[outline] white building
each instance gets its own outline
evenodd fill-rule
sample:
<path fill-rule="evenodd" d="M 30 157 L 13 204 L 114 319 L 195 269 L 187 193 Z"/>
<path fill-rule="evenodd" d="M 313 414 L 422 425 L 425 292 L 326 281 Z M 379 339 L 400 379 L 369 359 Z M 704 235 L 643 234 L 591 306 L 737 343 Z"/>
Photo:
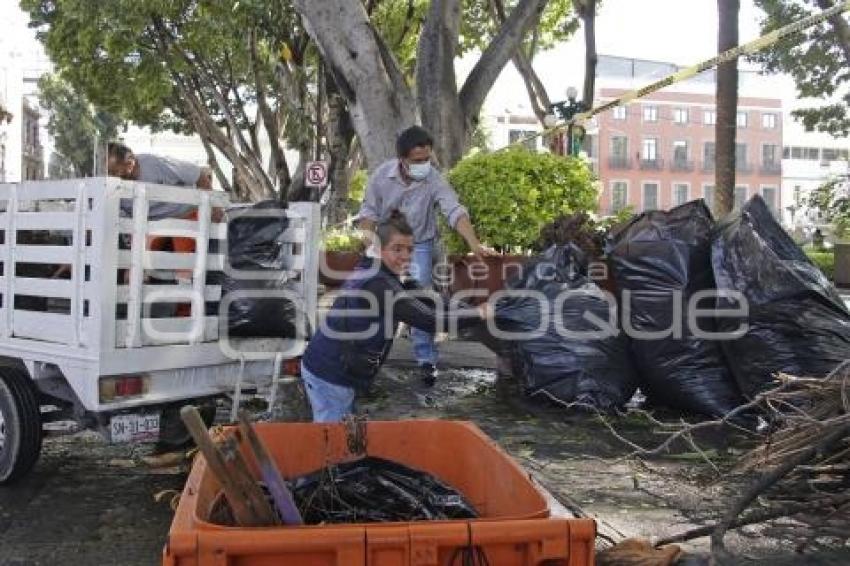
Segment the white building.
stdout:
<path fill-rule="evenodd" d="M 821 223 L 818 213 L 806 206 L 811 191 L 831 179 L 838 177 L 846 178 L 850 171 L 850 140 L 821 133 L 806 132 L 801 124 L 788 115 L 785 121 L 783 142 L 782 179 L 782 219 L 785 226 L 791 228 L 809 228 Z"/>
<path fill-rule="evenodd" d="M 0 36 L 0 105 L 13 116 L 9 122 L 0 121 L 0 182 L 13 182 L 33 178 L 42 178 L 46 169 L 45 164 L 51 149 L 46 130 L 47 114 L 40 109 L 37 94 L 37 83 L 41 76 L 52 69 L 52 65 L 34 34 L 28 27 L 28 16 L 18 9 L 17 2 L 0 2 L 0 19 L 3 23 L 3 32 Z"/>

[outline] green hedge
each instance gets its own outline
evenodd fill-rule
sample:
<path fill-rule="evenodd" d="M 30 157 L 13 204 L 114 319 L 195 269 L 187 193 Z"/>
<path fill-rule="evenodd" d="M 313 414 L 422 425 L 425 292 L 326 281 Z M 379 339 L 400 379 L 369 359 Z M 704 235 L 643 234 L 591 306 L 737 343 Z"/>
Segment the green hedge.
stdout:
<path fill-rule="evenodd" d="M 816 251 L 810 248 L 804 250 L 809 259 L 831 280 L 834 280 L 835 264 L 834 253 L 831 251 Z"/>
<path fill-rule="evenodd" d="M 501 250 L 530 249 L 538 238 L 542 227 L 562 215 L 580 211 L 594 211 L 597 206 L 597 191 L 593 174 L 586 163 L 579 158 L 558 156 L 547 153 L 532 152 L 524 148 L 515 148 L 491 153 L 480 153 L 463 160 L 450 171 L 448 178 L 469 211 L 472 221 L 481 242 Z M 450 231 L 444 237 L 450 252 L 463 252 L 467 248 L 456 233 Z"/>

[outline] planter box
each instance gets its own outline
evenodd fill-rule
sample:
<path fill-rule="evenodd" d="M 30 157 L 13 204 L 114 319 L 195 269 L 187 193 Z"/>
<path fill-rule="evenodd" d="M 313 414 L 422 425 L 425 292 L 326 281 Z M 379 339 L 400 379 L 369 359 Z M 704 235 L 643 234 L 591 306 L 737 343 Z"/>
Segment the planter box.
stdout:
<path fill-rule="evenodd" d="M 450 269 L 447 275 L 450 294 L 466 291 L 476 291 L 482 295 L 464 299 L 471 304 L 481 304 L 494 293 L 505 288 L 505 282 L 520 273 L 522 266 L 530 257 L 524 256 L 511 255 L 488 257 L 480 260 L 474 256 L 450 256 L 448 261 Z"/>
<path fill-rule="evenodd" d="M 210 510 L 221 488 L 208 469 L 203 456 L 197 457 L 180 499 L 163 554 L 163 566 L 241 565 L 246 566 L 280 564 L 358 566 L 442 566 L 451 563 L 457 551 L 478 545 L 493 566 L 592 566 L 594 557 L 595 521 L 588 519 L 549 518 L 547 500 L 512 459 L 474 425 L 464 422 L 442 421 L 367 422 L 366 426 L 366 455 L 384 458 L 430 473 L 461 491 L 481 515 L 481 519 L 463 520 L 253 528 L 219 526 L 208 522 Z M 350 452 L 345 424 L 270 423 L 257 425 L 256 429 L 285 478 L 292 478 L 357 456 Z M 246 454 L 255 477 L 260 477 L 254 461 Z"/>
<path fill-rule="evenodd" d="M 319 282 L 323 284 L 327 287 L 336 288 L 342 285 L 362 257 L 361 253 L 355 252 L 326 251 L 321 253 L 319 259 Z"/>

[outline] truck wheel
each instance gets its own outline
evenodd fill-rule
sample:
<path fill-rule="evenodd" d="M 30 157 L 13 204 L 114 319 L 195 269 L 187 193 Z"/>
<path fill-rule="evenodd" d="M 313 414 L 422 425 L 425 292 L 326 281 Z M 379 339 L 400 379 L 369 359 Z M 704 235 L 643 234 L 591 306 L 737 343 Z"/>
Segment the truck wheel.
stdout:
<path fill-rule="evenodd" d="M 186 403 L 170 405 L 163 409 L 161 418 L 159 439 L 155 448 L 156 452 L 172 451 L 187 447 L 192 443 L 192 438 L 182 421 L 180 417 L 180 410 Z M 216 406 L 214 401 L 202 403 L 198 406 L 199 413 L 207 427 L 212 426 L 216 415 Z"/>
<path fill-rule="evenodd" d="M 36 462 L 41 451 L 42 437 L 42 427 L 39 404 L 35 389 L 27 373 L 23 370 L 11 367 L 0 367 L 0 485 L 11 483 L 26 474 Z"/>

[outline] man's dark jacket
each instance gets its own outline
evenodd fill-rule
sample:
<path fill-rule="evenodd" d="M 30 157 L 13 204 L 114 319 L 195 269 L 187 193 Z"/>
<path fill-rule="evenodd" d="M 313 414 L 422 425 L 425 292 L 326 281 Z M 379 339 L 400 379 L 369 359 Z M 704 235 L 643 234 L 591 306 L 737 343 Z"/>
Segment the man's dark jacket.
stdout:
<path fill-rule="evenodd" d="M 476 308 L 438 309 L 437 302 L 413 282 L 404 282 L 381 262 L 379 268 L 376 260 L 363 259 L 342 287 L 325 321 L 310 340 L 302 360 L 307 370 L 323 380 L 338 385 L 360 389 L 366 388 L 377 373 L 389 352 L 399 323 L 403 322 L 413 327 L 432 333 L 449 327 L 450 320 L 455 319 L 457 329 L 463 329 L 482 322 Z M 348 337 L 332 336 L 334 332 Z"/>

